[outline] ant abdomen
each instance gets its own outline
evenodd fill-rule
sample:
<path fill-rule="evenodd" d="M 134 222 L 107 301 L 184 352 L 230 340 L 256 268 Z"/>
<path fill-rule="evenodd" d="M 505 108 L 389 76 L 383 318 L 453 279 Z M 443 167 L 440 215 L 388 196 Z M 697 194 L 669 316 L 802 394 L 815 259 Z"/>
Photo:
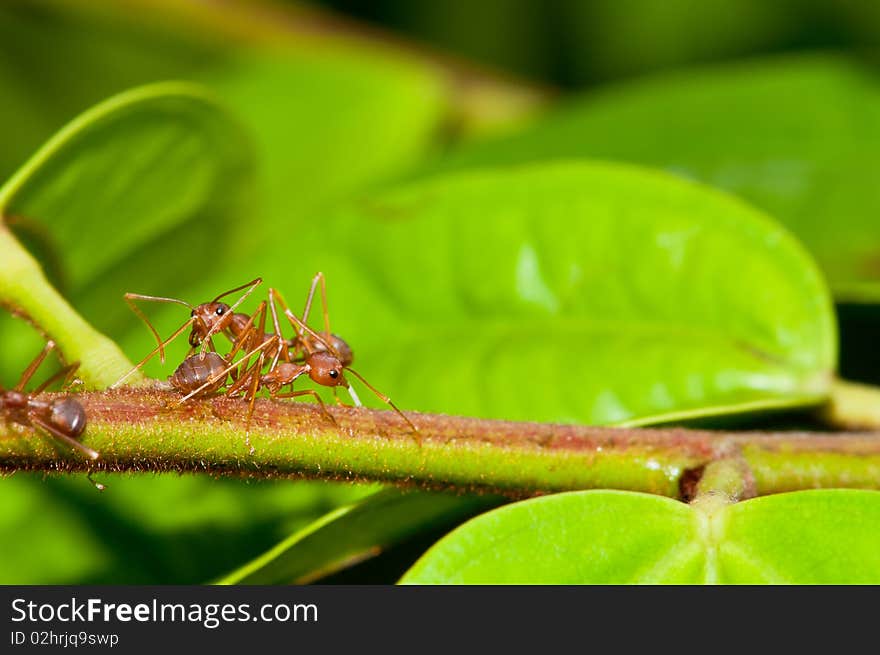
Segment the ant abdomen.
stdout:
<path fill-rule="evenodd" d="M 224 385 L 228 376 L 223 374 L 228 365 L 226 360 L 214 351 L 203 354 L 196 354 L 186 358 L 169 378 L 169 382 L 174 389 L 184 394 L 189 393 L 210 382 L 198 395 L 206 395 L 214 392 Z"/>
<path fill-rule="evenodd" d="M 65 434 L 73 438 L 79 437 L 85 429 L 86 425 L 86 413 L 84 408 L 80 402 L 71 397 L 66 397 L 52 403 L 51 408 L 50 421 L 53 426 Z"/>
<path fill-rule="evenodd" d="M 0 388 L 0 419 L 6 419 L 22 425 L 29 425 L 37 428 L 69 446 L 78 450 L 92 460 L 98 459 L 99 453 L 76 440 L 85 432 L 87 417 L 84 407 L 76 398 L 69 396 L 56 399 L 46 399 L 38 395 L 57 380 L 65 380 L 65 386 L 69 384 L 80 363 L 76 362 L 65 366 L 40 385 L 32 392 L 25 392 L 25 387 L 45 358 L 56 346 L 54 341 L 49 340 L 43 349 L 24 371 L 15 388 L 8 390 Z"/>
<path fill-rule="evenodd" d="M 331 333 L 328 338 L 326 335 L 321 335 L 322 339 L 329 345 L 332 351 L 337 357 L 343 367 L 350 366 L 353 362 L 353 352 L 350 346 L 340 336 Z M 317 341 L 314 345 L 314 350 L 319 351 L 327 351 L 325 345 Z"/>

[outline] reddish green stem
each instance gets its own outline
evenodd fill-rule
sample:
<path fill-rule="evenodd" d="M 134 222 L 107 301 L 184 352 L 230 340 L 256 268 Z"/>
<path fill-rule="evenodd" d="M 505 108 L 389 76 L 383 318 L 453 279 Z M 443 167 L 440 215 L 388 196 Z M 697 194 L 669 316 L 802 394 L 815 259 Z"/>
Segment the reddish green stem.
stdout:
<path fill-rule="evenodd" d="M 205 472 L 212 474 L 269 477 L 285 476 L 380 481 L 410 486 L 499 492 L 515 496 L 574 489 L 617 488 L 681 497 L 683 485 L 715 470 L 712 463 L 734 458 L 754 476 L 749 486 L 760 495 L 800 488 L 839 486 L 880 488 L 880 433 L 827 436 L 805 433 L 740 433 L 669 429 L 629 429 L 513 422 L 408 413 L 420 430 L 415 435 L 394 412 L 347 408 L 329 408 L 336 424 L 312 404 L 258 400 L 249 438 L 253 453 L 246 442 L 244 401 L 222 397 L 177 404 L 177 396 L 143 389 L 81 394 L 90 421 L 83 441 L 102 455 L 94 464 L 32 430 L 7 424 L 0 428 L 0 468 L 7 470 L 71 471 L 84 470 Z"/>

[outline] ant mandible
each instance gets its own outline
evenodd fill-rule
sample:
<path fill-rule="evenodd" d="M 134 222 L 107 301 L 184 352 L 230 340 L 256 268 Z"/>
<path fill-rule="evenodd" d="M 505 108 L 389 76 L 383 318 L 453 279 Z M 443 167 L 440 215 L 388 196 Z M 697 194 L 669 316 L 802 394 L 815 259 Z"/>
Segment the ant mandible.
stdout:
<path fill-rule="evenodd" d="M 66 387 L 80 364 L 76 362 L 65 366 L 31 392 L 25 392 L 24 388 L 50 352 L 56 348 L 55 341 L 49 340 L 43 349 L 24 371 L 15 387 L 10 390 L 0 389 L 0 412 L 4 413 L 7 419 L 21 425 L 36 427 L 70 447 L 76 449 L 92 460 L 99 459 L 99 453 L 78 441 L 86 426 L 86 413 L 81 403 L 72 396 L 47 400 L 36 397 L 51 384 L 63 378 Z"/>

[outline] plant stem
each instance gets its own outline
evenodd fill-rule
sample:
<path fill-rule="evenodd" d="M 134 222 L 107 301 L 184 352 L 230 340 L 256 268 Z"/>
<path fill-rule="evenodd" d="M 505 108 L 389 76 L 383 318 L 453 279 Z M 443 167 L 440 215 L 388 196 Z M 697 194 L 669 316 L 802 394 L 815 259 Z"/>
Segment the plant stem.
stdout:
<path fill-rule="evenodd" d="M 67 362 L 79 361 L 83 363 L 77 374 L 88 388 L 106 387 L 131 368 L 131 364 L 115 343 L 86 323 L 46 279 L 39 265 L 14 237 L 1 219 L 0 221 L 0 303 L 14 314 L 28 321 L 46 337 L 56 340 Z M 132 377 L 135 383 L 143 378 L 139 373 Z"/>
<path fill-rule="evenodd" d="M 740 433 L 671 429 L 629 429 L 513 422 L 408 413 L 420 430 L 414 435 L 396 413 L 358 408 L 329 408 L 335 424 L 313 404 L 258 399 L 248 441 L 245 431 L 246 403 L 223 396 L 177 404 L 178 396 L 163 392 L 128 389 L 110 392 L 92 392 L 79 395 L 90 419 L 82 441 L 102 454 L 94 464 L 32 430 L 8 423 L 0 425 L 0 469 L 54 471 L 175 471 L 258 477 L 300 477 L 379 481 L 426 488 L 500 492 L 514 498 L 554 491 L 596 488 L 627 489 L 681 498 L 683 481 L 701 468 L 706 482 L 739 497 L 750 494 L 745 487 L 737 489 L 728 465 L 713 464 L 737 458 L 736 465 L 752 472 L 754 493 L 765 494 L 810 487 L 880 488 L 880 433 L 832 436 L 803 433 Z"/>
<path fill-rule="evenodd" d="M 831 426 L 839 429 L 858 430 L 869 430 L 880 429 L 880 391 L 877 387 L 836 379 L 832 384 L 829 400 L 819 411 L 819 419 Z"/>
<path fill-rule="evenodd" d="M 692 503 L 695 507 L 707 503 L 714 497 L 720 498 L 723 504 L 728 504 L 756 496 L 754 476 L 747 462 L 738 452 L 729 457 L 718 459 L 707 464 L 696 488 L 696 496 Z"/>

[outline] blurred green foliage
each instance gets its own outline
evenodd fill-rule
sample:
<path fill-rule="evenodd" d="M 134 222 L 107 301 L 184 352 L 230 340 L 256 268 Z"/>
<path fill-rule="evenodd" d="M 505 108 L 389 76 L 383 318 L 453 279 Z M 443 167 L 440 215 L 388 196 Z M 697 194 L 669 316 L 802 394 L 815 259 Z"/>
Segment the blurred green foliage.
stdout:
<path fill-rule="evenodd" d="M 8 177 L 54 132 L 83 110 L 131 86 L 168 79 L 200 81 L 227 105 L 253 140 L 255 169 L 246 195 L 220 207 L 208 204 L 123 239 L 119 215 L 96 215 L 90 227 L 110 233 L 96 258 L 73 223 L 59 242 L 38 223 L 13 225 L 80 313 L 137 359 L 151 347 L 151 336 L 120 300 L 124 291 L 176 296 L 197 303 L 261 274 L 283 291 L 295 310 L 315 270 L 328 271 L 331 318 L 356 345 L 359 370 L 406 407 L 511 417 L 606 422 L 623 418 L 597 385 L 589 407 L 574 397 L 590 384 L 566 387 L 569 374 L 628 378 L 622 360 L 656 373 L 699 364 L 709 383 L 695 399 L 682 391 L 671 405 L 749 402 L 756 387 L 800 406 L 821 397 L 835 366 L 833 318 L 824 286 L 804 253 L 749 209 L 697 203 L 682 208 L 661 187 L 621 213 L 642 229 L 615 236 L 616 197 L 634 198 L 633 187 L 615 178 L 542 182 L 536 191 L 523 171 L 493 182 L 492 175 L 422 184 L 378 195 L 372 191 L 394 180 L 440 170 L 586 155 L 653 163 L 741 194 L 784 220 L 811 248 L 835 283 L 863 282 L 864 250 L 873 252 L 878 237 L 873 225 L 876 92 L 873 75 L 838 58 L 682 74 L 591 95 L 519 134 L 457 149 L 448 127 L 458 97 L 441 65 L 326 35 L 271 40 L 233 37 L 205 21 L 156 20 L 156 11 L 127 11 L 49 0 L 0 6 L 1 176 Z M 0 562 L 0 582 L 199 582 L 220 577 L 319 519 L 287 544 L 292 557 L 333 554 L 321 545 L 356 529 L 367 551 L 387 533 L 343 521 L 322 532 L 324 513 L 368 495 L 375 487 L 281 481 L 268 483 L 198 478 L 101 476 L 110 489 L 98 495 L 83 478 L 48 479 L 18 474 L 0 484 L 0 538 L 11 545 Z M 368 16 L 474 59 L 550 82 L 577 86 L 689 64 L 770 52 L 832 47 L 863 55 L 878 33 L 879 10 L 871 3 L 782 0 L 567 1 L 493 0 L 483 3 L 371 3 Z M 585 331 L 583 316 L 601 310 L 624 322 L 645 313 L 662 323 L 678 310 L 736 343 L 683 336 L 661 356 L 644 357 L 648 344 L 621 330 Z M 0 383 L 9 383 L 41 344 L 30 328 L 0 317 Z M 703 258 L 670 242 L 681 228 L 723 219 L 729 212 L 744 219 L 726 255 L 709 234 L 698 237 L 715 257 Z M 420 519 L 445 506 L 416 495 L 395 509 L 394 534 L 414 538 L 437 525 Z M 691 285 L 652 299 L 644 288 L 681 254 L 695 273 Z M 573 223 L 567 239 L 551 239 L 577 207 L 578 187 L 590 208 L 606 215 L 603 235 Z M 635 390 L 626 418 L 651 416 L 671 404 L 660 383 Z M 187 318 L 180 307 L 145 308 L 165 335 Z M 615 276 L 594 275 L 592 284 L 571 282 L 573 269 L 599 261 Z M 549 219 L 520 211 L 556 199 Z M 524 231 L 541 247 L 530 253 L 516 247 Z M 283 557 L 273 574 L 305 573 Z M 835 496 L 819 514 L 841 512 Z M 171 372 L 154 362 L 147 371 L 157 377 Z M 653 230 L 638 221 L 641 213 L 658 221 Z M 179 343 L 168 358 L 178 362 L 186 347 Z M 760 548 L 784 552 L 784 539 Z M 774 306 L 771 291 L 780 291 L 788 300 Z M 754 292 L 769 274 L 767 296 Z M 611 344 L 594 360 L 594 343 Z M 353 3 L 335 0 L 333 6 L 354 11 Z M 610 295 L 604 280 L 622 281 Z M 369 502 L 352 514 L 371 516 Z M 566 346 L 545 353 L 547 340 Z M 585 523 L 578 539 L 594 539 Z M 683 372 L 679 392 L 692 382 Z"/>
<path fill-rule="evenodd" d="M 873 72 L 846 59 L 814 56 L 757 61 L 678 73 L 607 88 L 566 104 L 529 129 L 462 148 L 427 169 L 432 171 L 569 158 L 586 157 L 637 162 L 666 169 L 688 179 L 696 179 L 741 196 L 783 222 L 817 257 L 838 299 L 868 301 L 880 298 L 880 234 L 875 217 L 880 210 L 880 197 L 873 173 L 880 161 L 880 86 Z"/>
<path fill-rule="evenodd" d="M 350 0 L 318 0 L 323 4 L 390 27 L 437 47 L 501 69 L 571 87 L 578 87 L 696 63 L 799 50 L 835 49 L 868 54 L 880 38 L 880 7 L 869 0 L 773 0 L 502 0 L 491 0 L 475 3 L 464 0 L 398 2 L 389 0 L 360 3 Z"/>

